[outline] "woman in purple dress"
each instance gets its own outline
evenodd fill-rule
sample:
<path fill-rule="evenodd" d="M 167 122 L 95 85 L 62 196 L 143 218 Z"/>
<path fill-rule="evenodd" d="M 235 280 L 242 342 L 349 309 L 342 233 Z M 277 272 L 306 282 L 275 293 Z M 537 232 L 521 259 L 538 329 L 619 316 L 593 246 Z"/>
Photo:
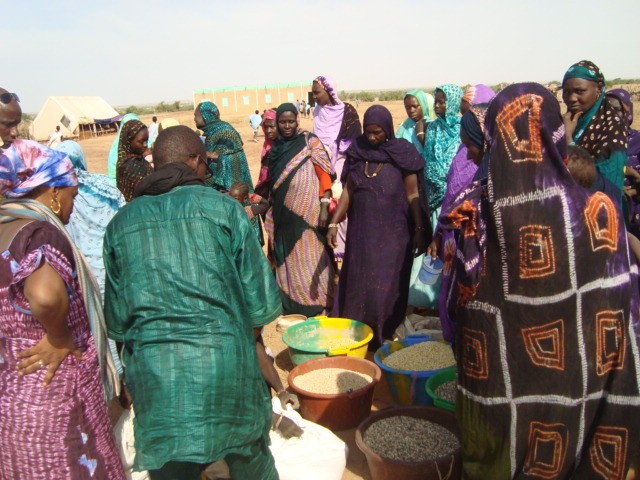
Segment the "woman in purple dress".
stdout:
<path fill-rule="evenodd" d="M 78 183 L 72 162 L 64 153 L 47 149 L 32 141 L 16 140 L 0 156 L 0 194 L 5 196 L 0 209 L 0 479 L 125 479 L 124 473 L 109 421 L 103 384 L 109 399 L 117 391 L 117 377 L 109 351 L 97 284 L 84 258 L 70 240 L 64 226 L 69 220 Z"/>
<path fill-rule="evenodd" d="M 375 104 L 364 113 L 364 134 L 358 137 L 346 152 L 346 161 L 341 178 L 344 188 L 340 201 L 329 226 L 327 238 L 331 246 L 337 245 L 337 226 L 347 213 L 349 217 L 344 261 L 340 275 L 337 300 L 334 305 L 334 315 L 364 322 L 373 328 L 375 335 L 370 347 L 375 348 L 391 336 L 404 317 L 407 303 L 412 257 L 425 252 L 429 224 L 422 186 L 424 161 L 414 146 L 406 140 L 395 138 L 392 117 L 385 107 Z"/>

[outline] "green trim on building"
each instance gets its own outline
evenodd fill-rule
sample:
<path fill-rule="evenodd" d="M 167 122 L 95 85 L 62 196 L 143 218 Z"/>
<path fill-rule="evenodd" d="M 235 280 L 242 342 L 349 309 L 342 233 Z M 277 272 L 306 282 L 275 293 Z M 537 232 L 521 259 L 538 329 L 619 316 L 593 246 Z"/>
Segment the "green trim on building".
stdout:
<path fill-rule="evenodd" d="M 298 82 L 275 84 L 271 84 L 248 86 L 244 86 L 230 87 L 210 89 L 196 90 L 192 93 L 196 94 L 217 93 L 221 92 L 238 91 L 253 90 L 251 91 L 260 90 L 267 90 L 271 89 L 284 88 L 307 87 L 311 87 L 312 81 L 306 82 Z"/>

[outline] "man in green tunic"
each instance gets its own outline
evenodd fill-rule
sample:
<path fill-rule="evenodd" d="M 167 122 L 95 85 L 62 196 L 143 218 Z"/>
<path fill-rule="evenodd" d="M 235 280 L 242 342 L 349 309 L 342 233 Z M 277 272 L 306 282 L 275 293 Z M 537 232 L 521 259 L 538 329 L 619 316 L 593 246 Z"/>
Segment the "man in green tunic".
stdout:
<path fill-rule="evenodd" d="M 135 405 L 135 470 L 149 470 L 152 480 L 197 479 L 206 465 L 225 458 L 233 478 L 270 480 L 278 478 L 268 446 L 268 433 L 271 422 L 270 396 L 257 362 L 254 330 L 274 320 L 281 312 L 279 293 L 270 269 L 246 214 L 237 201 L 203 184 L 208 169 L 204 145 L 196 134 L 184 125 L 165 129 L 157 138 L 154 149 L 155 172 L 139 184 L 132 201 L 119 211 L 107 228 L 104 243 L 106 278 L 105 308 L 110 337 L 123 344 L 126 383 Z"/>

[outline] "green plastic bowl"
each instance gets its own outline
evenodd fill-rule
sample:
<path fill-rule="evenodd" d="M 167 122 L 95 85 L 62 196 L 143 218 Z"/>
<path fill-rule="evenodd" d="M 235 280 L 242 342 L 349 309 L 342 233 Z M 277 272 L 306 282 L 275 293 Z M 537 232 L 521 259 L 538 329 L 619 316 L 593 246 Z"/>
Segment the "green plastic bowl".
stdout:
<path fill-rule="evenodd" d="M 288 327 L 282 336 L 283 342 L 287 345 L 291 359 L 294 365 L 299 365 L 309 360 L 333 356 L 349 356 L 361 358 L 365 358 L 367 351 L 367 346 L 373 337 L 373 330 L 366 324 L 350 319 L 322 317 L 312 317 L 305 321 Z M 349 338 L 352 342 L 335 348 L 328 348 L 321 346 L 334 339 L 344 339 Z"/>
<path fill-rule="evenodd" d="M 455 412 L 456 408 L 454 403 L 439 397 L 435 392 L 437 388 L 443 384 L 456 379 L 456 367 L 454 366 L 445 369 L 441 371 L 429 378 L 425 386 L 427 394 L 433 399 L 434 406 L 451 412 Z"/>

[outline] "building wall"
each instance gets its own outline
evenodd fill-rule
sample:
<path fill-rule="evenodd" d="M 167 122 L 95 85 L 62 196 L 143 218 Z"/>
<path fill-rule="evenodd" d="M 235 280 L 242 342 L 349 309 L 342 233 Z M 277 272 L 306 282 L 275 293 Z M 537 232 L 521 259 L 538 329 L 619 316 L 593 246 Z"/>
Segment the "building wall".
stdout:
<path fill-rule="evenodd" d="M 307 100 L 308 96 L 311 91 L 311 82 L 307 83 L 287 84 L 229 88 L 195 91 L 193 97 L 195 106 L 205 100 L 209 100 L 216 104 L 220 111 L 222 117 L 233 115 L 250 115 L 257 109 L 261 114 L 265 109 L 276 108 L 283 103 L 289 102 L 294 103 L 298 100 Z"/>

